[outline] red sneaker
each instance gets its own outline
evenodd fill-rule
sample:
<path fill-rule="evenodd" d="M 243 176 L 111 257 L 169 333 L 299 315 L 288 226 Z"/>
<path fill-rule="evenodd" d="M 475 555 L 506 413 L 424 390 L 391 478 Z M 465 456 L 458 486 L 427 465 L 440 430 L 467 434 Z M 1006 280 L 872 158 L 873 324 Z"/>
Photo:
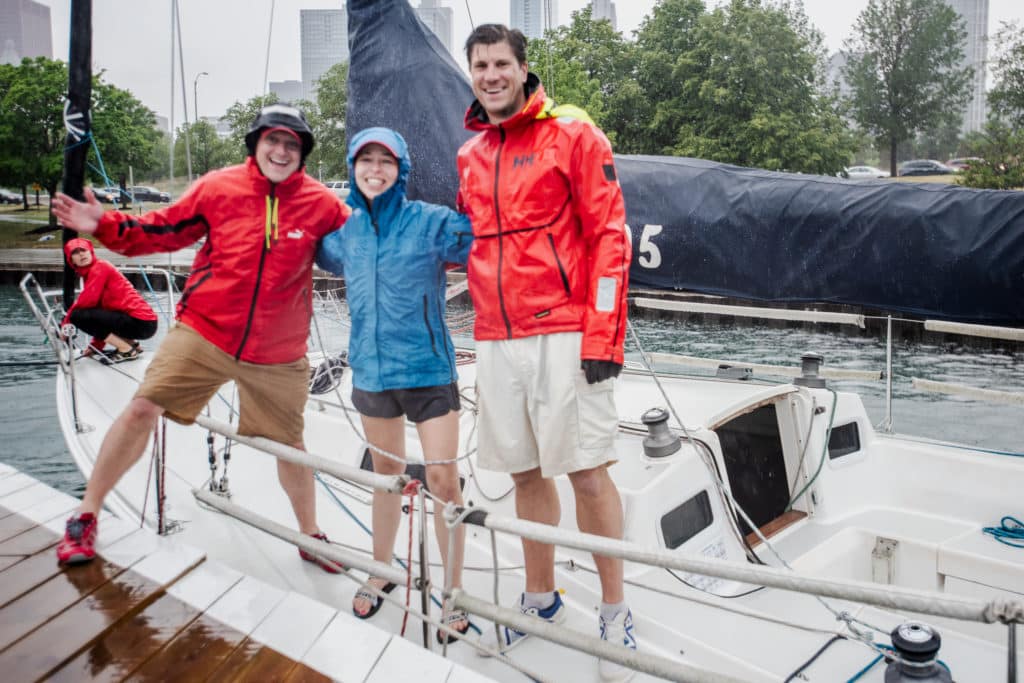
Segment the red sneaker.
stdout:
<path fill-rule="evenodd" d="M 57 555 L 59 563 L 70 565 L 84 564 L 90 561 L 95 557 L 95 544 L 98 528 L 98 521 L 93 513 L 85 513 L 71 517 L 67 520 L 65 534 L 62 541 L 57 545 Z"/>
<path fill-rule="evenodd" d="M 341 572 L 344 567 L 330 560 L 307 552 L 299 548 L 299 554 L 302 559 L 316 564 L 325 571 L 332 574 L 337 574 Z M 325 543 L 331 543 L 326 535 L 322 531 L 311 535 L 311 536 Z"/>

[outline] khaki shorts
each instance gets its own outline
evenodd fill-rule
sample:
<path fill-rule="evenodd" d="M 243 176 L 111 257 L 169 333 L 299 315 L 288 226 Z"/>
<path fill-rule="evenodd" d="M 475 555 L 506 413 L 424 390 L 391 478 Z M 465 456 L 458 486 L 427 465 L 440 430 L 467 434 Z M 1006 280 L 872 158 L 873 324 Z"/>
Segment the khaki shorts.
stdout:
<path fill-rule="evenodd" d="M 614 398 L 614 378 L 589 386 L 580 367 L 581 332 L 569 332 L 506 340 L 477 342 L 477 393 L 479 405 L 478 443 L 478 464 L 485 469 L 517 473 L 540 467 L 542 475 L 547 477 L 599 467 L 614 461 L 614 444 L 618 426 L 618 415 Z"/>
<path fill-rule="evenodd" d="M 265 437 L 289 445 L 302 444 L 304 425 L 303 413 L 308 395 L 309 365 L 305 357 L 293 362 L 268 365 L 254 364 L 237 360 L 212 344 L 188 326 L 178 323 L 168 332 L 147 369 L 142 383 L 135 395 L 149 400 L 164 409 L 166 417 L 182 424 L 191 424 L 221 386 L 233 380 L 238 388 L 240 413 L 238 431 L 241 435 Z"/>

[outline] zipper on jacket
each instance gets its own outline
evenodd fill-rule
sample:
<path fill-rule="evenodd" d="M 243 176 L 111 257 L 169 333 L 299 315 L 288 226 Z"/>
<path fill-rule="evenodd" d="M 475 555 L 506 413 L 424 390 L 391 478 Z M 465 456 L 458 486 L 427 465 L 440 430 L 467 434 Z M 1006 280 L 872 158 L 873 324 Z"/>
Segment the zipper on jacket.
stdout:
<path fill-rule="evenodd" d="M 497 280 L 498 278 L 498 291 L 499 305 L 506 328 L 507 338 L 512 339 L 512 326 L 505 306 L 502 281 L 503 259 L 503 252 L 502 225 L 500 211 L 499 191 L 500 157 L 506 137 L 505 129 L 499 124 L 498 129 L 500 138 L 499 145 L 495 158 L 494 186 L 493 190 L 494 196 L 495 218 L 497 223 L 499 255 Z"/>
<path fill-rule="evenodd" d="M 245 328 L 241 341 L 235 355 L 235 360 L 240 360 L 240 357 L 247 342 L 255 312 L 264 266 L 266 255 L 270 250 L 265 241 L 261 240 L 262 247 L 258 267 L 255 284 Z M 272 205 L 275 198 L 274 190 L 275 186 L 271 182 L 270 189 L 270 200 Z"/>
<path fill-rule="evenodd" d="M 558 255 L 552 235 L 548 233 L 548 239 L 563 285 L 567 295 L 571 296 L 571 292 L 567 274 L 564 269 L 563 265 Z"/>
<path fill-rule="evenodd" d="M 434 332 L 431 327 L 429 317 L 428 298 L 425 293 L 423 296 L 423 319 L 430 338 L 430 343 L 433 354 L 437 356 L 438 354 Z"/>

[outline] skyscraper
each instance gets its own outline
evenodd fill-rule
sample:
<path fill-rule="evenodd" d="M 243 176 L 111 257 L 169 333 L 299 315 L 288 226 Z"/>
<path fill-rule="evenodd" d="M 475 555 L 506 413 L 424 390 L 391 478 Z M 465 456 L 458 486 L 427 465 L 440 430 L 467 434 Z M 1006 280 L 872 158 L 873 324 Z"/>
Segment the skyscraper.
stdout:
<path fill-rule="evenodd" d="M 300 25 L 302 92 L 303 99 L 315 100 L 317 82 L 330 67 L 348 59 L 347 13 L 343 4 L 341 10 L 300 10 Z"/>
<path fill-rule="evenodd" d="M 986 82 L 989 0 L 945 0 L 965 21 L 967 35 L 964 49 L 965 55 L 962 65 L 974 68 L 974 77 L 971 83 L 970 91 L 971 95 L 964 113 L 962 128 L 963 133 L 982 130 L 987 117 Z"/>
<path fill-rule="evenodd" d="M 523 32 L 527 38 L 542 38 L 545 30 L 554 29 L 558 24 L 557 19 L 558 13 L 557 0 L 510 0 L 510 26 Z"/>
<path fill-rule="evenodd" d="M 448 51 L 452 53 L 453 33 L 453 9 L 441 6 L 438 0 L 421 0 L 420 6 L 415 10 L 420 19 L 439 39 Z"/>
<path fill-rule="evenodd" d="M 610 0 L 592 0 L 591 4 L 592 10 L 592 20 L 608 19 L 611 24 L 613 30 L 617 31 L 617 24 L 615 3 Z"/>
<path fill-rule="evenodd" d="M 53 59 L 50 8 L 32 0 L 3 0 L 0 4 L 0 63 L 17 64 L 24 58 L 41 56 Z"/>

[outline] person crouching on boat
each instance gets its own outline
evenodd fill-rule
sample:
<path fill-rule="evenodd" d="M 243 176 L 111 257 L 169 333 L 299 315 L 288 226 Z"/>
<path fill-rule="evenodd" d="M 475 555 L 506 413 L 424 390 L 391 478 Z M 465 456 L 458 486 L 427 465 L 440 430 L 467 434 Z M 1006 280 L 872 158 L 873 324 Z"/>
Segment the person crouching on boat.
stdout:
<path fill-rule="evenodd" d="M 83 278 L 83 289 L 62 320 L 61 326 L 70 323 L 93 337 L 82 355 L 87 357 L 102 352 L 106 344 L 114 346 L 116 351 L 108 356 L 101 355 L 101 360 L 116 362 L 135 360 L 143 352 L 137 341 L 151 338 L 157 330 L 157 316 L 151 307 L 124 276 L 110 262 L 96 257 L 92 243 L 84 238 L 73 238 L 64 245 L 64 252 L 68 263 L 77 274 Z"/>
<path fill-rule="evenodd" d="M 427 487 L 435 500 L 463 504 L 456 464 L 460 401 L 453 344 L 445 320 L 445 264 L 465 264 L 473 234 L 467 218 L 446 207 L 407 199 L 405 192 L 411 165 L 407 144 L 399 133 L 386 128 L 368 128 L 353 136 L 346 159 L 355 187 L 346 200 L 354 211 L 343 228 L 325 237 L 317 254 L 317 266 L 338 275 L 344 274 L 351 321 L 348 359 L 353 373 L 352 403 L 358 410 L 377 474 L 398 474 L 405 471 L 405 418 L 415 422 L 426 462 Z M 400 516 L 400 495 L 373 491 L 373 559 L 391 564 Z M 434 516 L 435 531 L 444 564 L 451 563 L 454 586 L 461 586 L 464 538 L 463 526 L 458 528 L 453 557 L 448 557 L 448 531 L 437 503 Z M 355 595 L 352 609 L 357 618 L 373 617 L 384 602 L 364 586 Z M 466 613 L 457 610 L 450 615 L 447 625 L 463 634 L 470 627 Z M 366 582 L 381 592 L 390 592 L 395 585 L 374 576 Z M 448 637 L 437 631 L 439 643 Z"/>
<path fill-rule="evenodd" d="M 574 492 L 579 530 L 618 539 L 624 534 L 621 497 L 607 469 L 614 461 L 618 416 L 614 399 L 614 378 L 621 372 L 626 321 L 626 295 L 631 249 L 625 226 L 625 208 L 609 140 L 581 109 L 554 106 L 536 75 L 528 71 L 525 36 L 519 31 L 495 23 L 476 26 L 465 45 L 475 100 L 465 114 L 465 127 L 477 133 L 458 150 L 459 201 L 471 220 L 475 237 L 468 265 L 469 289 L 476 313 L 478 424 L 478 466 L 509 473 L 515 484 L 516 514 L 529 521 L 558 526 L 561 510 L 554 477 L 566 475 Z M 523 539 L 526 585 L 518 606 L 524 614 L 558 623 L 567 615 L 555 586 L 553 546 Z M 630 649 L 637 649 L 632 616 L 623 596 L 623 562 L 616 558 L 594 555 L 602 596 L 598 629 L 603 640 Z M 496 643 L 494 629 L 484 629 L 484 643 L 506 650 L 526 640 L 526 633 L 502 626 Z M 599 660 L 599 674 L 603 680 L 626 681 L 634 672 L 608 660 Z"/>
<path fill-rule="evenodd" d="M 234 380 L 240 397 L 239 434 L 262 436 L 303 450 L 303 412 L 308 393 L 309 368 L 306 345 L 312 311 L 312 264 L 320 238 L 344 223 L 350 211 L 331 191 L 304 172 L 304 161 L 315 143 L 302 111 L 285 103 L 263 107 L 244 138 L 250 155 L 244 163 L 208 173 L 193 184 L 175 204 L 139 216 L 104 210 L 87 188 L 84 203 L 58 193 L 53 200 L 53 212 L 64 226 L 95 236 L 107 247 L 126 255 L 176 251 L 206 237 L 197 254 L 177 307 L 177 320 L 158 349 L 135 396 L 106 433 L 79 509 L 69 520 L 57 553 L 60 563 L 79 564 L 94 558 L 98 513 L 108 492 L 140 457 L 160 416 L 189 425 L 223 384 Z M 278 460 L 277 472 L 302 532 L 327 542 L 316 522 L 314 479 L 308 468 Z M 301 557 L 335 574 L 339 568 L 319 556 L 300 551 Z"/>

